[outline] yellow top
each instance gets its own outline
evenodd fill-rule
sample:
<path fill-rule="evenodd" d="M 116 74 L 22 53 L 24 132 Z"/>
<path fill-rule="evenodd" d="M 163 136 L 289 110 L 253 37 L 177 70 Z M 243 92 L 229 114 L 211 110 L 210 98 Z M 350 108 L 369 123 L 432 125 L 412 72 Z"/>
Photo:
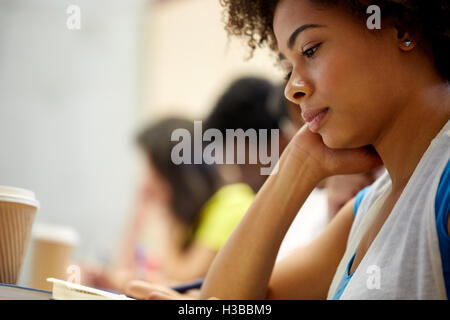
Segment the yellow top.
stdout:
<path fill-rule="evenodd" d="M 235 184 L 227 185 L 219 189 L 208 201 L 203 208 L 200 217 L 198 227 L 194 235 L 194 240 L 213 250 L 219 250 L 225 243 L 235 228 L 241 220 L 254 199 L 255 195 L 252 189 L 246 184 L 240 182 Z"/>

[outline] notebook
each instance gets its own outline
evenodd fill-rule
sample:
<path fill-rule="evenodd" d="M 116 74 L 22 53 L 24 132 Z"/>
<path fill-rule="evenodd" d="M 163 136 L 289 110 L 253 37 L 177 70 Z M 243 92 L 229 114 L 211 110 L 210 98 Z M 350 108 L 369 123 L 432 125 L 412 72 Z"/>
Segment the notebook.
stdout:
<path fill-rule="evenodd" d="M 49 278 L 46 280 L 53 283 L 52 295 L 52 299 L 57 300 L 135 300 L 131 298 L 124 295 L 110 292 L 89 287 L 74 283 L 52 278 Z"/>
<path fill-rule="evenodd" d="M 0 284 L 0 300 L 48 300 L 52 299 L 52 293 L 51 291 L 35 289 L 8 284 Z"/>

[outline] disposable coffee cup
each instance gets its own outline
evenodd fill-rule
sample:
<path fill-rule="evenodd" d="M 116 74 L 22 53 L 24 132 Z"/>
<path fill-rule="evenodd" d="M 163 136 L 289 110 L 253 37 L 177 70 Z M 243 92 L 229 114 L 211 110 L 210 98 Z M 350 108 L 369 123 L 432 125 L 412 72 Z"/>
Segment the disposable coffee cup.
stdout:
<path fill-rule="evenodd" d="M 36 223 L 32 233 L 33 242 L 31 268 L 30 287 L 38 289 L 48 290 L 52 290 L 52 284 L 46 281 L 47 278 L 54 278 L 62 280 L 66 280 L 70 275 L 68 272 L 68 268 L 71 264 L 73 252 L 79 241 L 79 237 L 77 233 L 73 228 L 66 226 L 52 224 Z"/>
<path fill-rule="evenodd" d="M 0 283 L 13 284 L 17 284 L 30 238 L 33 223 L 39 204 L 33 192 L 29 190 L 14 187 L 4 186 L 0 186 Z"/>

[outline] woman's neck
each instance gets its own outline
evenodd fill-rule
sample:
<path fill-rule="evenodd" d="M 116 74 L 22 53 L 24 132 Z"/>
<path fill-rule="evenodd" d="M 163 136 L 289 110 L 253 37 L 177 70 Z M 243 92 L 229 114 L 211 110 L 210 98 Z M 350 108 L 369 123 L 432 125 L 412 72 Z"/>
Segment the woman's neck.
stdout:
<path fill-rule="evenodd" d="M 450 118 L 450 92 L 448 84 L 440 81 L 421 88 L 415 91 L 415 94 L 409 97 L 408 102 L 398 109 L 398 112 L 386 126 L 375 143 L 374 146 L 382 159 L 392 181 L 392 188 L 393 192 L 400 191 L 405 187 L 419 162 L 431 142 Z"/>

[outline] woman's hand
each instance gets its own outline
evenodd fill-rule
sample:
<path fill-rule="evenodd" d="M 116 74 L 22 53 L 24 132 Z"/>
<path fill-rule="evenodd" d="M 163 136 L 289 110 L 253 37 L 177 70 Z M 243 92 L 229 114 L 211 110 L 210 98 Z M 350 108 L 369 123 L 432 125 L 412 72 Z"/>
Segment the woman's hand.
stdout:
<path fill-rule="evenodd" d="M 129 296 L 137 299 L 148 300 L 192 300 L 198 297 L 199 290 L 191 290 L 186 293 L 182 294 L 166 286 L 147 282 L 138 280 L 133 280 L 126 285 L 124 289 L 125 294 Z"/>
<path fill-rule="evenodd" d="M 332 149 L 326 146 L 319 134 L 311 132 L 305 124 L 296 134 L 292 139 L 288 146 L 289 156 L 300 161 L 308 161 L 308 166 L 313 172 L 319 180 L 331 176 L 339 174 L 351 174 L 369 171 L 374 168 L 381 165 L 382 161 L 376 152 L 372 147 L 368 146 L 355 149 Z"/>

